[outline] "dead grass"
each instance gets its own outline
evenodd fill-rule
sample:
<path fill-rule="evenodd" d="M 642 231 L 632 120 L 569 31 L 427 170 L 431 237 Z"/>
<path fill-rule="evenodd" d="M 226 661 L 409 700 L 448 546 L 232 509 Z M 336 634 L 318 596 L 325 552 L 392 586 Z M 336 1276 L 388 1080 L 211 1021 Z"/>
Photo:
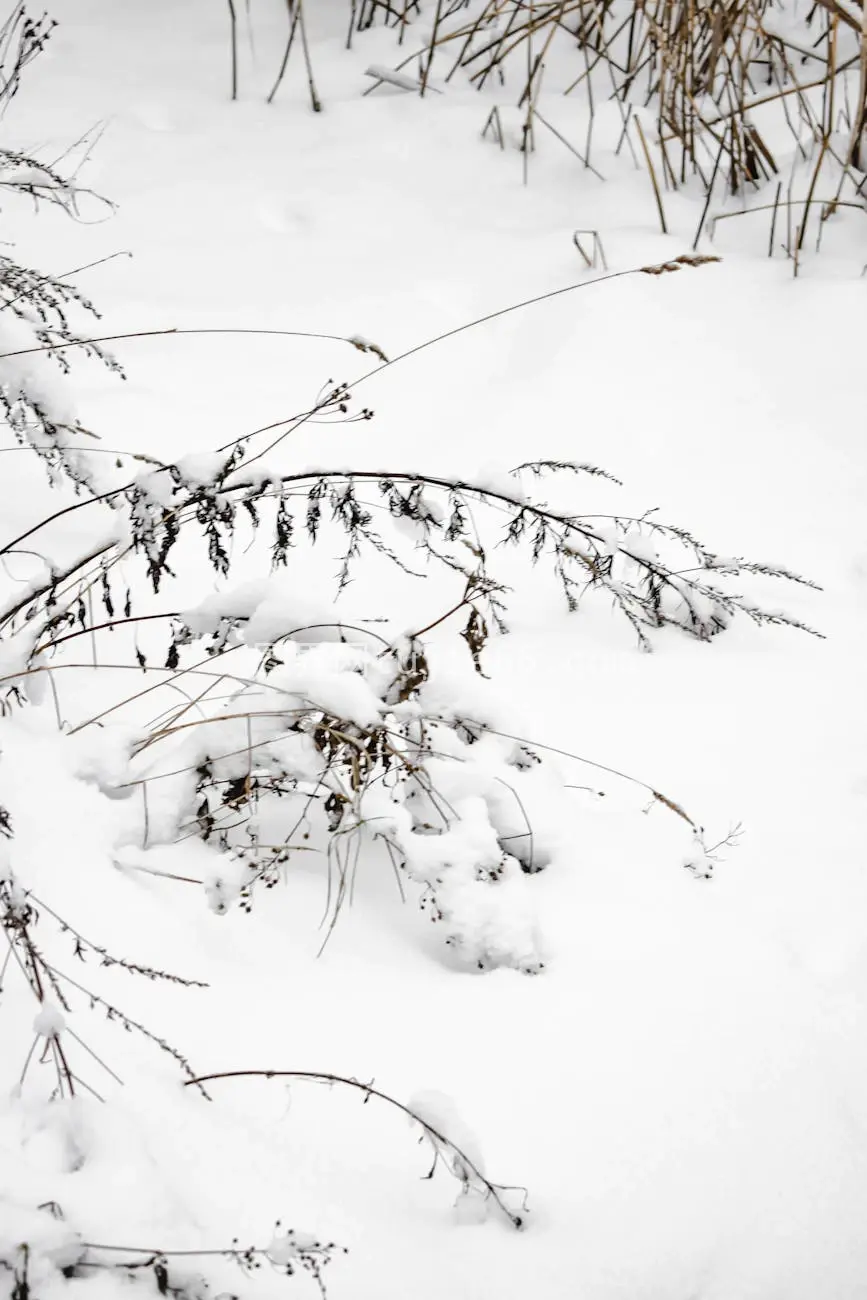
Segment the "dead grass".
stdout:
<path fill-rule="evenodd" d="M 769 254 L 783 250 L 797 271 L 810 228 L 819 249 L 825 222 L 843 207 L 867 208 L 867 5 L 861 0 L 816 0 L 811 9 L 798 8 L 789 0 L 563 0 L 385 0 L 351 0 L 347 44 L 376 23 L 393 28 L 400 56 L 393 68 L 372 68 L 368 95 L 387 82 L 406 91 L 443 90 L 460 77 L 476 88 L 501 88 L 522 114 L 518 140 L 526 182 L 538 121 L 593 172 L 594 123 L 601 103 L 614 101 L 622 119 L 622 143 L 647 167 L 662 231 L 667 229 L 663 194 L 688 185 L 704 194 L 705 206 L 694 240 L 710 236 L 733 196 L 742 200 L 737 213 L 751 211 L 750 198 L 774 181 L 787 192 L 769 207 Z M 538 114 L 542 80 L 556 53 L 558 70 L 574 59 L 576 74 L 562 94 L 584 94 L 590 115 L 585 141 L 575 145 Z M 506 148 L 499 106 L 488 110 L 484 133 Z M 639 150 L 634 149 L 629 128 L 633 119 Z M 781 129 L 790 146 L 780 148 Z M 783 231 L 778 218 L 790 212 Z"/>

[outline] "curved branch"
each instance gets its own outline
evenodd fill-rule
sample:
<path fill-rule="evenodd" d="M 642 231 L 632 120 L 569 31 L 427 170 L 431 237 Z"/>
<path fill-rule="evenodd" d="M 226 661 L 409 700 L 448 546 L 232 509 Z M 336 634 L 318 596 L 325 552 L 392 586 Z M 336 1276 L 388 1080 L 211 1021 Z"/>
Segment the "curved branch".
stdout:
<path fill-rule="evenodd" d="M 526 1201 L 526 1189 L 514 1186 L 495 1184 L 489 1181 L 465 1152 L 445 1135 L 436 1129 L 408 1106 L 375 1088 L 358 1080 L 325 1072 L 270 1070 L 237 1070 L 210 1074 L 185 1081 L 183 1086 L 202 1085 L 211 1081 L 240 1077 L 287 1078 L 343 1086 L 362 1092 L 366 1101 L 373 1097 L 395 1108 L 421 1126 L 439 1153 L 438 1146 L 454 1153 L 494 1202 L 502 1213 L 517 1230 L 525 1227 L 525 1214 L 516 1214 L 507 1205 L 502 1193 L 509 1191 L 521 1191 Z M 466 1187 L 469 1180 L 463 1180 Z"/>

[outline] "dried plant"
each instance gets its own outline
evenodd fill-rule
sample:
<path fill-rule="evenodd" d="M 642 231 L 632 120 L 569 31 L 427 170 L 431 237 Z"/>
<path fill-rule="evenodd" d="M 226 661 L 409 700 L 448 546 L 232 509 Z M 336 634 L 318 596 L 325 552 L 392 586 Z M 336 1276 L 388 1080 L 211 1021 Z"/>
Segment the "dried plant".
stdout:
<path fill-rule="evenodd" d="M 67 1282 L 79 1283 L 104 1278 L 106 1273 L 116 1274 L 126 1289 L 134 1289 L 148 1295 L 156 1294 L 176 1300 L 207 1300 L 213 1289 L 206 1272 L 215 1261 L 226 1260 L 235 1266 L 246 1279 L 253 1279 L 265 1267 L 273 1274 L 291 1279 L 304 1274 L 312 1277 L 323 1300 L 327 1297 L 324 1271 L 336 1255 L 348 1253 L 334 1242 L 321 1242 L 311 1234 L 285 1228 L 279 1220 L 275 1223 L 273 1238 L 268 1246 L 242 1246 L 237 1240 L 224 1247 L 178 1250 L 88 1242 L 68 1224 L 63 1208 L 54 1200 L 38 1205 L 7 1204 L 19 1220 L 24 1210 L 33 1223 L 35 1238 L 51 1242 L 47 1249 L 21 1243 L 8 1259 L 0 1253 L 0 1267 L 10 1278 L 10 1300 L 28 1300 L 33 1292 L 34 1262 L 38 1268 L 37 1286 L 54 1267 Z"/>
<path fill-rule="evenodd" d="M 149 684 L 73 728 L 74 733 L 123 716 L 149 694 L 201 682 L 195 702 L 162 711 L 129 752 L 126 789 L 141 792 L 143 846 L 197 837 L 214 846 L 222 868 L 207 885 L 211 905 L 222 911 L 237 899 L 248 910 L 258 890 L 275 886 L 297 854 L 320 852 L 326 864 L 325 937 L 352 896 L 361 852 L 383 851 L 397 876 L 422 885 L 422 902 L 463 960 L 483 969 L 505 964 L 530 973 L 543 969 L 544 958 L 531 924 L 506 926 L 501 909 L 521 912 L 522 877 L 538 869 L 522 795 L 521 754 L 482 720 L 446 714 L 428 703 L 428 634 L 437 626 L 457 622 L 476 673 L 483 673 L 487 638 L 506 629 L 508 589 L 494 562 L 509 547 L 551 570 L 569 612 L 600 596 L 626 621 L 643 649 L 666 627 L 708 641 L 742 614 L 756 623 L 812 631 L 800 618 L 757 601 L 740 585 L 754 576 L 812 587 L 812 581 L 778 566 L 718 555 L 682 526 L 662 522 L 656 514 L 588 516 L 555 511 L 532 496 L 532 484 L 550 476 L 617 480 L 595 464 L 546 460 L 527 461 L 494 482 L 441 477 L 398 466 L 281 472 L 263 467 L 263 457 L 308 419 L 368 420 L 373 414 L 353 397 L 369 375 L 400 363 L 356 336 L 350 346 L 380 357 L 380 366 L 352 384 L 327 384 L 311 408 L 274 430 L 238 440 L 210 456 L 149 467 L 136 478 L 62 510 L 104 512 L 82 554 L 12 595 L 0 611 L 0 633 L 7 647 L 7 667 L 1 681 L 8 708 L 47 676 L 61 708 L 63 674 L 125 663 L 95 650 L 91 666 L 69 660 L 82 636 L 95 646 L 121 628 L 136 635 L 127 666 L 144 671 Z M 326 538 L 343 552 L 335 576 L 335 597 L 346 591 L 365 555 L 374 555 L 410 578 L 422 560 L 459 585 L 454 600 L 414 633 L 389 638 L 370 631 L 364 620 L 309 619 L 297 612 L 278 574 Z M 255 591 L 231 586 L 190 612 L 141 610 L 143 577 L 155 597 L 172 587 L 176 569 L 193 562 L 188 541 L 201 537 L 207 562 L 219 580 L 231 580 L 233 544 L 242 520 L 253 536 L 245 549 L 274 574 Z M 717 259 L 689 254 L 633 273 L 657 276 L 702 266 Z M 148 790 L 155 782 L 172 796 L 174 813 L 157 825 L 149 815 Z M 0 549 L 38 551 L 40 532 L 58 517 L 51 514 Z M 137 635 L 153 623 L 167 627 L 160 652 Z M 656 795 L 661 804 L 682 813 L 675 801 Z M 461 794 L 472 772 L 473 799 Z"/>
<path fill-rule="evenodd" d="M 371 65 L 368 95 L 383 85 L 418 94 L 441 93 L 459 77 L 478 89 L 509 93 L 521 116 L 517 139 L 526 183 L 538 125 L 568 149 L 585 168 L 602 175 L 592 160 L 597 105 L 612 99 L 623 123 L 616 153 L 626 144 L 637 163 L 639 154 L 647 167 L 663 234 L 667 231 L 663 191 L 698 185 L 706 200 L 693 243 L 713 235 L 717 218 L 771 210 L 769 254 L 782 247 L 798 273 L 808 228 L 814 230 L 818 250 L 828 218 L 847 208 L 866 211 L 864 177 L 867 142 L 867 20 L 861 0 L 822 0 L 802 8 L 787 0 L 738 0 L 723 6 L 710 0 L 684 5 L 663 0 L 508 0 L 350 1 L 347 46 L 378 22 L 395 30 L 400 56 L 395 66 Z M 543 79 L 558 76 L 556 91 L 584 96 L 589 119 L 583 144 L 569 139 L 539 110 Z M 277 94 L 298 32 L 300 36 L 313 108 L 319 110 L 301 0 L 289 4 L 290 28 L 282 64 L 269 98 Z M 488 112 L 485 128 L 505 148 L 501 108 L 497 103 Z M 771 205 L 753 202 L 751 196 L 777 180 L 788 191 Z M 779 127 L 790 134 L 790 149 L 779 153 Z M 723 204 L 734 195 L 744 206 L 730 211 Z M 779 241 L 778 214 L 786 217 L 785 239 Z"/>
<path fill-rule="evenodd" d="M 65 373 L 69 367 L 65 349 L 71 344 L 115 373 L 122 374 L 119 364 L 96 342 L 86 341 L 79 326 L 100 317 L 92 301 L 64 275 L 57 276 L 28 268 L 11 255 L 0 255 L 0 317 L 4 322 L 4 341 L 20 340 L 20 346 L 0 357 L 0 410 L 19 445 L 33 447 L 52 473 L 59 473 L 83 487 L 93 482 L 87 458 L 76 453 L 83 440 L 92 440 L 94 435 L 67 414 L 66 403 L 60 400 L 48 378 L 23 370 L 16 358 L 31 351 L 41 351 Z M 79 217 L 79 206 L 84 198 L 110 209 L 110 204 L 80 183 L 76 172 L 65 174 L 62 159 L 51 164 L 4 145 L 0 149 L 0 190 L 10 197 L 27 198 L 37 211 L 45 204 L 59 208 L 73 220 Z M 23 4 L 18 4 L 0 31 L 0 119 L 19 86 L 22 72 L 45 47 L 56 24 L 45 16 L 32 20 Z"/>
<path fill-rule="evenodd" d="M 459 1146 L 453 1139 L 443 1132 L 427 1113 L 423 1097 L 415 1105 L 402 1103 L 369 1083 L 356 1079 L 329 1073 L 279 1070 L 240 1070 L 214 1073 L 190 1082 L 202 1084 L 220 1080 L 262 1078 L 268 1080 L 278 1079 L 319 1084 L 329 1088 L 345 1088 L 361 1093 L 365 1103 L 375 1099 L 402 1113 L 422 1129 L 422 1138 L 428 1142 L 433 1154 L 433 1163 L 426 1177 L 431 1179 L 441 1165 L 461 1186 L 460 1199 L 493 1206 L 515 1229 L 521 1230 L 525 1226 L 527 1213 L 527 1188 L 493 1183 L 479 1167 L 478 1159 Z"/>
<path fill-rule="evenodd" d="M 431 695 L 431 632 L 447 624 L 459 628 L 473 673 L 484 674 L 489 638 L 507 628 L 509 588 L 498 564 L 509 548 L 550 572 L 569 611 L 602 599 L 646 649 L 669 628 L 705 642 L 742 615 L 757 625 L 812 631 L 798 616 L 763 604 L 748 590 L 753 579 L 814 587 L 810 580 L 780 567 L 716 554 L 684 527 L 624 511 L 603 517 L 550 508 L 534 491 L 542 480 L 583 476 L 618 483 L 605 469 L 580 461 L 532 459 L 495 478 L 473 480 L 419 472 L 412 464 L 291 469 L 266 461 L 294 430 L 312 420 L 369 421 L 374 413 L 357 398 L 367 380 L 421 350 L 388 360 L 380 347 L 357 335 L 344 342 L 378 363 L 352 382 L 327 382 L 308 409 L 206 455 L 162 463 L 140 455 L 135 475 L 96 480 L 79 424 L 62 414 L 52 389 L 38 390 L 11 363 L 37 353 L 64 372 L 80 352 L 117 369 L 99 339 L 79 333 L 72 315 L 94 309 L 76 289 L 3 258 L 0 279 L 10 337 L 3 357 L 3 411 L 14 440 L 48 462 L 52 483 L 70 483 L 79 496 L 0 545 L 0 557 L 28 554 L 35 573 L 0 602 L 0 686 L 4 715 L 39 701 L 42 686 L 50 688 L 63 753 L 85 732 L 99 751 L 117 719 L 133 719 L 122 755 L 88 778 L 102 800 L 125 800 L 127 840 L 117 850 L 119 867 L 201 887 L 216 912 L 238 903 L 246 911 L 306 853 L 322 853 L 325 940 L 352 897 L 362 852 L 416 887 L 422 906 L 466 966 L 540 972 L 546 957 L 532 919 L 532 879 L 550 859 L 527 808 L 545 747 L 517 738 L 479 709 L 476 717 Z M 187 989 L 200 983 L 126 955 L 33 888 L 16 854 L 14 806 L 7 799 L 0 765 L 0 914 L 7 953 L 0 967 L 0 987 L 16 973 L 36 1012 L 18 1083 L 31 1088 L 40 1063 L 48 1067 L 54 1101 L 94 1094 L 93 1063 L 113 1084 L 119 1077 L 70 1024 L 78 1008 L 91 1010 L 167 1053 L 195 1088 L 226 1075 L 199 1076 L 181 1052 L 66 968 L 54 949 L 69 943 L 74 960 Z M 308 574 L 305 547 L 340 549 L 330 606 L 372 560 L 411 580 L 420 562 L 454 586 L 451 597 L 410 634 L 377 629 L 364 611 L 352 620 L 297 615 L 281 575 Z M 181 1300 L 202 1300 L 204 1280 L 184 1274 L 177 1255 L 228 1257 L 251 1271 L 266 1262 L 289 1274 L 306 1269 L 322 1289 L 322 1267 L 336 1247 L 280 1229 L 278 1247 L 177 1252 L 65 1237 L 64 1276 L 83 1279 L 109 1266 Z M 466 1146 L 425 1114 L 358 1080 L 326 1073 L 262 1071 L 352 1088 L 404 1111 L 461 1185 L 461 1197 L 494 1204 L 519 1228 L 526 1212 L 510 1203 L 515 1189 L 489 1181 Z M 27 196 L 59 202 L 75 216 L 75 193 L 56 171 L 10 153 Z M 650 783 L 637 782 L 688 829 L 692 874 L 707 878 L 719 845 L 707 848 L 699 823 Z M 108 670 L 133 672 L 141 685 L 85 717 L 86 681 Z M 212 574 L 218 590 L 194 608 L 154 607 L 177 591 L 176 578 L 198 564 Z M 28 1300 L 34 1255 L 30 1244 L 1 1261 L 15 1300 Z M 59 562 L 44 542 L 56 521 L 74 514 L 85 538 Z M 599 278 L 691 272 L 715 258 L 688 255 Z M 202 877 L 184 872 L 184 843 L 192 838 L 204 844 Z M 237 582 L 240 542 L 263 576 L 254 586 Z M 462 5 L 437 5 L 437 26 L 446 29 Z M 153 865 L 153 849 L 167 850 L 176 871 Z M 388 11 L 404 28 L 417 5 Z M 356 17 L 377 17 L 376 6 L 362 5 Z M 298 0 L 289 11 L 303 38 Z M 149 695 L 159 712 L 141 721 Z M 552 294 L 504 310 L 530 308 Z M 460 328 L 481 327 L 500 312 Z"/>

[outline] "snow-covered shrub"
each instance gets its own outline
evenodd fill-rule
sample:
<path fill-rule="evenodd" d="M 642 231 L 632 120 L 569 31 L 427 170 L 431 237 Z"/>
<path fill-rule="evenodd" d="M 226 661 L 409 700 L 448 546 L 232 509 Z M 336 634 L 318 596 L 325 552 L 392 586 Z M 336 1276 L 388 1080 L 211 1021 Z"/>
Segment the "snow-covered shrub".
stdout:
<path fill-rule="evenodd" d="M 171 574 L 167 557 L 189 522 L 184 509 L 175 531 L 176 492 L 194 491 L 188 506 L 208 537 L 210 563 L 224 576 L 230 567 L 224 546 L 236 519 L 214 484 L 243 457 L 189 458 L 175 466 L 156 465 L 160 474 L 117 486 L 124 459 L 112 456 L 114 481 L 50 371 L 65 373 L 82 353 L 120 374 L 119 365 L 79 325 L 97 310 L 67 279 L 33 271 L 6 254 L 0 260 L 0 416 L 13 450 L 30 451 L 47 465 L 49 484 L 64 494 L 54 515 L 2 540 L 0 670 L 0 1241 L 0 1300 L 44 1300 L 132 1291 L 187 1300 L 273 1294 L 273 1277 L 309 1277 L 324 1297 L 324 1269 L 342 1246 L 279 1220 L 252 1246 L 231 1235 L 233 1207 L 222 1194 L 231 1125 L 222 1117 L 208 1118 L 209 1099 L 183 1052 L 133 1012 L 110 983 L 112 973 L 188 992 L 206 985 L 115 949 L 104 930 L 112 881 L 151 853 L 148 807 L 126 796 L 140 787 L 141 753 L 180 730 L 180 725 L 83 725 L 63 716 L 54 653 L 98 619 L 100 634 L 150 621 L 131 612 L 149 581 L 154 593 Z M 283 763 L 287 782 L 313 765 L 300 752 L 331 724 L 346 726 L 368 685 L 344 666 L 317 663 L 280 698 L 287 718 L 302 691 L 319 682 L 329 712 L 312 739 L 288 726 L 268 730 L 270 775 Z M 87 192 L 60 169 L 0 146 L 0 183 L 8 195 L 57 206 L 74 219 Z M 453 1138 L 384 1093 L 334 1077 L 398 1107 L 414 1120 L 460 1188 L 460 1201 L 498 1205 L 516 1227 L 521 1223 L 502 1198 L 510 1190 L 489 1182 Z M 43 46 L 53 26 L 17 5 L 0 32 L 0 112 L 16 91 L 22 71 Z M 165 824 L 164 848 L 180 840 L 189 789 L 170 789 L 170 807 L 154 807 L 154 841 Z M 52 521 L 103 506 L 104 516 L 78 546 L 49 537 Z M 103 674 L 99 657 L 68 703 L 88 707 L 99 695 Z M 242 872 L 244 855 L 228 847 L 201 850 L 215 879 L 223 862 Z M 170 661 L 198 636 L 194 614 L 175 620 Z M 102 1048 L 100 1020 L 121 1031 L 120 1063 Z M 278 504 L 276 555 L 289 544 L 289 515 Z M 16 482 L 8 475 L 0 508 L 7 531 Z M 162 672 L 173 692 L 192 670 L 175 664 Z M 229 631 L 239 612 L 229 599 L 219 623 Z M 208 750 L 208 760 L 225 775 L 231 757 Z M 210 1177 L 192 1179 L 192 1168 L 210 1158 Z M 190 1128 L 198 1130 L 185 1164 L 181 1151 Z M 144 555 L 144 584 L 127 568 Z M 134 646 L 129 667 L 147 669 L 143 654 Z M 73 900 L 75 919 L 68 919 L 56 893 Z M 256 518 L 256 493 L 244 496 L 247 517 Z M 177 1075 L 192 1085 L 185 1111 Z M 216 736 L 232 722 L 215 712 Z M 251 669 L 264 682 L 276 664 Z M 253 874 L 266 881 L 269 865 L 261 860 Z M 130 920 L 113 913 L 112 935 Z M 195 844 L 209 840 L 198 818 Z M 247 1133 L 235 1142 L 247 1160 Z M 365 720 L 381 726 L 376 706 Z M 399 664 L 380 679 L 401 677 Z M 209 644 L 209 662 L 224 653 Z"/>
<path fill-rule="evenodd" d="M 534 829 L 524 810 L 536 773 L 522 750 L 488 719 L 457 708 L 432 690 L 427 636 L 434 627 L 460 618 L 471 665 L 479 675 L 489 635 L 507 629 L 507 586 L 490 565 L 499 546 L 525 551 L 534 564 L 549 566 L 570 612 L 596 597 L 606 598 L 648 650 L 655 631 L 671 628 L 708 641 L 742 613 L 758 624 L 805 625 L 781 610 L 764 607 L 731 585 L 753 573 L 813 585 L 778 567 L 716 555 L 684 529 L 645 516 L 584 516 L 553 510 L 530 491 L 543 476 L 612 477 L 595 465 L 538 460 L 472 480 L 358 467 L 279 469 L 262 461 L 286 437 L 286 430 L 263 450 L 249 437 L 209 455 L 187 456 L 93 490 L 77 471 L 77 453 L 56 445 L 56 467 L 66 469 L 84 498 L 73 507 L 88 540 L 60 564 L 39 548 L 66 507 L 0 547 L 0 557 L 25 544 L 44 563 L 0 604 L 0 688 L 6 706 L 41 699 L 46 683 L 61 732 L 98 734 L 114 755 L 103 788 L 110 797 L 133 796 L 138 822 L 126 827 L 124 851 L 144 871 L 155 854 L 180 877 L 189 840 L 199 838 L 208 848 L 202 874 L 210 907 L 251 906 L 259 891 L 273 887 L 296 856 L 316 850 L 325 856 L 330 926 L 352 893 L 360 855 L 376 854 L 421 889 L 421 900 L 463 962 L 482 969 L 505 965 L 536 973 L 545 961 L 532 916 L 530 877 L 544 864 L 533 852 Z M 365 556 L 411 579 L 420 557 L 457 588 L 450 602 L 416 630 L 387 624 L 388 636 L 346 608 L 346 590 Z M 104 676 L 99 665 L 141 668 L 148 685 L 93 712 L 70 709 L 66 667 L 81 681 Z M 205 558 L 217 591 L 191 607 L 167 614 L 153 610 L 149 597 L 177 591 Z M 352 384 L 324 389 L 313 409 L 287 423 L 290 431 L 313 417 L 371 418 L 354 403 Z M 316 587 L 310 549 L 324 544 L 343 552 L 331 592 L 315 604 L 297 594 Z M 643 272 L 658 274 L 707 261 L 687 256 Z M 155 697 L 166 707 L 153 719 L 143 717 L 140 704 Z M 93 668 L 76 661 L 82 637 L 91 645 Z M 659 800 L 696 828 L 673 802 L 651 790 Z M 372 345 L 352 337 L 353 348 L 381 353 Z"/>
<path fill-rule="evenodd" d="M 23 596 L 16 588 L 0 610 L 0 684 L 8 707 L 52 683 L 52 705 L 74 736 L 98 726 L 107 735 L 124 723 L 122 754 L 115 756 L 109 793 L 138 794 L 138 851 L 142 858 L 197 836 L 212 849 L 206 887 L 210 905 L 220 911 L 275 884 L 294 855 L 318 848 L 325 854 L 332 923 L 351 891 L 360 853 L 380 847 L 399 873 L 418 883 L 446 938 L 471 965 L 538 971 L 544 960 L 530 915 L 528 875 L 540 866 L 525 855 L 534 828 L 515 816 L 531 781 L 515 745 L 481 719 L 453 709 L 431 694 L 429 652 L 422 631 L 375 634 L 361 615 L 337 619 L 332 597 L 315 606 L 295 594 L 306 588 L 304 546 L 344 539 L 334 596 L 344 590 L 365 552 L 393 564 L 405 575 L 419 552 L 459 583 L 456 601 L 428 625 L 460 616 L 471 663 L 479 674 L 489 633 L 506 628 L 506 588 L 489 567 L 494 542 L 528 549 L 534 562 L 550 564 L 571 611 L 595 594 L 607 596 L 647 649 L 654 630 L 671 627 L 708 640 L 742 612 L 759 624 L 801 624 L 781 611 L 766 609 L 726 585 L 726 576 L 758 573 L 805 581 L 778 568 L 716 556 L 680 527 L 619 517 L 604 522 L 551 511 L 528 494 L 526 481 L 545 473 L 602 473 L 592 466 L 533 461 L 506 478 L 475 482 L 348 469 L 274 473 L 245 467 L 255 459 L 247 442 L 226 452 L 161 466 L 79 503 L 92 518 L 92 542 L 62 567 L 49 560 Z M 85 636 L 96 645 L 120 628 L 143 633 L 125 653 L 144 671 L 148 685 L 92 715 L 72 716 L 62 668 Z M 152 614 L 147 596 L 178 586 L 185 567 L 200 563 L 188 544 L 201 535 L 219 591 L 183 613 Z M 272 575 L 233 583 L 232 547 L 242 522 L 253 534 L 244 558 L 245 571 L 258 564 Z M 156 693 L 167 706 L 165 685 L 197 692 L 148 723 L 140 716 L 139 701 Z M 165 628 L 160 661 L 144 636 L 152 620 Z M 350 397 L 342 387 L 316 408 L 348 410 Z M 28 550 L 37 550 L 51 517 L 26 532 Z M 479 507 L 491 508 L 494 526 L 488 539 L 480 538 Z M 385 526 L 377 526 L 366 499 L 371 490 L 384 506 Z M 390 521 L 413 526 L 410 544 Z M 80 664 L 73 670 L 82 681 L 95 670 Z"/>

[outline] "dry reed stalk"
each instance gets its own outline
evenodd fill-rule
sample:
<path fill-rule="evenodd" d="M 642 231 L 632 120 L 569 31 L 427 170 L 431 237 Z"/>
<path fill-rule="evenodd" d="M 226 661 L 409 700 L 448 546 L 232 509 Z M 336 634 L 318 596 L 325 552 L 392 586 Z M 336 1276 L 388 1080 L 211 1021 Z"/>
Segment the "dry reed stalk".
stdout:
<path fill-rule="evenodd" d="M 850 165 L 863 170 L 867 161 L 864 157 L 865 141 L 867 134 L 867 0 L 862 0 L 859 66 L 859 86 L 858 97 L 852 121 L 852 131 L 847 154 L 847 161 Z"/>
<path fill-rule="evenodd" d="M 427 59 L 423 61 L 422 73 L 420 79 L 420 96 L 424 98 L 433 62 L 435 51 L 437 47 L 437 39 L 443 15 L 443 0 L 437 0 L 432 36 Z"/>
<path fill-rule="evenodd" d="M 289 13 L 291 19 L 290 28 L 281 63 L 276 80 L 267 99 L 268 104 L 272 103 L 285 75 L 297 27 L 300 20 L 300 9 L 294 11 L 290 3 Z"/>
<path fill-rule="evenodd" d="M 501 151 L 505 150 L 505 145 L 500 114 L 498 107 L 494 105 L 482 131 L 482 138 L 487 139 L 489 129 L 499 145 Z"/>
<path fill-rule="evenodd" d="M 588 269 L 596 269 L 601 266 L 602 270 L 607 271 L 608 267 L 601 238 L 597 230 L 576 230 L 573 234 L 573 243 L 579 252 Z M 589 258 L 578 236 L 588 236 L 592 236 L 592 254 Z"/>
<path fill-rule="evenodd" d="M 534 112 L 534 120 L 539 122 L 583 164 L 585 168 L 591 171 L 602 181 L 606 179 L 590 161 L 588 157 L 584 155 L 563 136 L 536 108 Z"/>
<path fill-rule="evenodd" d="M 634 116 L 635 124 L 650 176 L 663 234 L 669 234 L 668 230 L 663 203 L 654 165 L 652 159 L 639 118 Z"/>
<path fill-rule="evenodd" d="M 238 66 L 237 43 L 237 19 L 234 0 L 228 0 L 228 6 L 230 18 L 230 40 L 231 62 L 231 100 L 236 102 L 238 94 Z"/>
<path fill-rule="evenodd" d="M 304 0 L 296 0 L 298 8 L 300 30 L 303 53 L 312 109 L 317 113 L 322 111 L 322 106 L 316 89 L 307 38 L 306 27 L 303 10 Z"/>
<path fill-rule="evenodd" d="M 305 0 L 287 0 L 290 27 L 277 77 L 267 99 L 267 103 L 272 104 L 285 75 L 297 31 L 300 37 L 312 110 L 317 113 L 322 111 L 322 104 L 316 89 L 307 36 L 303 5 Z"/>

